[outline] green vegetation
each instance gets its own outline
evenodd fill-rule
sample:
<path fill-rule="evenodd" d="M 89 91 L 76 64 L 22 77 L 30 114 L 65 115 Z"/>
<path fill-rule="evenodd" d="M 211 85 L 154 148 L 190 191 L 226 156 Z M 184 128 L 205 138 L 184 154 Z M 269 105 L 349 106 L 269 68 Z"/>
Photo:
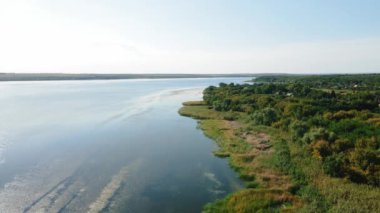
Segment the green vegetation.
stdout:
<path fill-rule="evenodd" d="M 345 75 L 294 75 L 280 76 L 282 75 L 262 76 L 255 80 L 255 82 L 262 83 L 281 83 L 290 84 L 299 83 L 306 84 L 311 87 L 316 88 L 337 89 L 342 90 L 346 89 L 350 92 L 353 88 L 356 90 L 378 90 L 380 86 L 380 74 L 372 74 L 350 75 Z"/>
<path fill-rule="evenodd" d="M 208 87 L 204 92 L 204 102 L 194 102 L 185 104 L 179 114 L 200 119 L 199 126 L 207 135 L 215 140 L 220 148 L 214 152 L 219 157 L 229 157 L 230 164 L 247 183 L 247 189 L 205 206 L 205 212 L 254 212 L 258 211 L 269 212 L 283 211 L 312 212 L 376 212 L 380 207 L 380 116 L 380 74 L 362 75 L 296 76 L 262 76 L 255 80 L 259 83 L 239 85 L 222 83 L 217 87 Z"/>

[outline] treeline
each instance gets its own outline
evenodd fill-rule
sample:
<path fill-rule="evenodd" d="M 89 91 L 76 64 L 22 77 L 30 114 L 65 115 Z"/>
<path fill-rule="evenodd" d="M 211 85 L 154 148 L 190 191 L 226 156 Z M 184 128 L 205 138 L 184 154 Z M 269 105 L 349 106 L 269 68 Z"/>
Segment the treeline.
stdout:
<path fill-rule="evenodd" d="M 273 83 L 298 83 L 307 84 L 312 87 L 319 88 L 327 88 L 325 87 L 336 89 L 352 89 L 359 90 L 361 89 L 366 90 L 370 89 L 373 90 L 380 90 L 380 74 L 363 74 L 359 75 L 355 74 L 354 75 L 346 74 L 344 75 L 286 75 L 266 76 L 262 76 L 256 79 L 256 82 Z"/>
<path fill-rule="evenodd" d="M 363 183 L 375 186 L 380 186 L 380 93 L 377 89 L 380 81 L 380 75 L 358 75 L 354 76 L 323 76 L 307 77 L 295 76 L 282 78 L 278 77 L 260 77 L 258 83 L 241 85 L 220 83 L 219 87 L 210 86 L 204 92 L 204 101 L 212 108 L 218 111 L 228 111 L 245 113 L 248 122 L 254 125 L 265 125 L 280 129 L 290 134 L 293 142 L 306 149 L 313 156 L 321 161 L 325 172 L 331 176 L 345 178 L 357 183 Z M 332 82 L 340 82 L 338 87 Z"/>

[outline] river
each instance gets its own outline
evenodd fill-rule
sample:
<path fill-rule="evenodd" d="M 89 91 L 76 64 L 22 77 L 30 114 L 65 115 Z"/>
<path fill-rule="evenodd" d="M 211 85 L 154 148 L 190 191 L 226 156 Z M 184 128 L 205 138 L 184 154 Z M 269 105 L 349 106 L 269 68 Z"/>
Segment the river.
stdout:
<path fill-rule="evenodd" d="M 157 212 L 199 212 L 206 203 L 225 196 L 229 193 L 242 188 L 242 183 L 229 167 L 226 159 L 217 158 L 212 155 L 212 150 L 216 148 L 215 143 L 203 135 L 202 131 L 196 129 L 197 124 L 195 120 L 180 116 L 177 112 L 183 102 L 189 100 L 201 100 L 202 90 L 209 85 L 216 85 L 220 82 L 242 83 L 247 78 L 204 78 L 196 79 L 113 80 L 79 81 L 64 81 L 4 82 L 0 83 L 0 212 L 130 212 L 134 213 Z"/>

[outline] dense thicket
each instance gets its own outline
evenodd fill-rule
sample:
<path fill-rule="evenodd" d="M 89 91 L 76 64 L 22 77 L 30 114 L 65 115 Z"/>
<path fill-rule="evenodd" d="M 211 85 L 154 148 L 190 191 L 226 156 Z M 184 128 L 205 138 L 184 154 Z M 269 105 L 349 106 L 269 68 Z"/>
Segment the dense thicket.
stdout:
<path fill-rule="evenodd" d="M 291 134 L 293 142 L 309 150 L 310 154 L 322 161 L 324 171 L 331 176 L 347 178 L 354 182 L 380 186 L 380 75 L 351 75 L 309 76 L 280 76 L 261 77 L 257 79 L 255 84 L 245 84 L 241 85 L 231 84 L 221 84 L 217 87 L 208 87 L 204 92 L 204 100 L 209 106 L 218 111 L 232 111 L 245 113 L 248 120 L 254 125 L 265 125 L 278 128 Z"/>

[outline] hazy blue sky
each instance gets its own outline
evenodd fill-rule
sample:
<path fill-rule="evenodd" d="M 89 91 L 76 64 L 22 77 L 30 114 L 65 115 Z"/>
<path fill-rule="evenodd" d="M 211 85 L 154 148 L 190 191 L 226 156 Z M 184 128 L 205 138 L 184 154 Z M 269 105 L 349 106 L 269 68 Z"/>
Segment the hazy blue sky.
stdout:
<path fill-rule="evenodd" d="M 12 72 L 125 73 L 234 73 L 277 72 L 312 73 L 353 72 L 380 72 L 380 0 L 276 0 L 153 0 L 149 1 L 111 0 L 0 0 L 0 72 Z"/>

